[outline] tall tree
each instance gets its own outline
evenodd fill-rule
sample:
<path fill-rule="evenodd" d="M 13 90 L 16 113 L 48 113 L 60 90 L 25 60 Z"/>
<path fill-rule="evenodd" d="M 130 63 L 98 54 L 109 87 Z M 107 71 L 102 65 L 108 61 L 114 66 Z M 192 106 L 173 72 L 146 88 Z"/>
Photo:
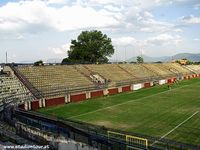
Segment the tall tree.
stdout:
<path fill-rule="evenodd" d="M 34 62 L 34 66 L 43 66 L 44 64 L 42 60 L 41 60 Z"/>
<path fill-rule="evenodd" d="M 93 30 L 91 31 L 84 31 L 78 36 L 77 40 L 72 40 L 71 43 L 70 49 L 68 52 L 68 58 L 63 59 L 62 63 L 106 63 L 108 62 L 108 58 L 106 57 L 110 57 L 114 52 L 114 47 L 113 47 L 111 39 L 105 34 L 104 35 L 101 31 Z"/>
<path fill-rule="evenodd" d="M 139 56 L 137 56 L 137 63 L 144 63 L 144 61 L 143 57 Z"/>

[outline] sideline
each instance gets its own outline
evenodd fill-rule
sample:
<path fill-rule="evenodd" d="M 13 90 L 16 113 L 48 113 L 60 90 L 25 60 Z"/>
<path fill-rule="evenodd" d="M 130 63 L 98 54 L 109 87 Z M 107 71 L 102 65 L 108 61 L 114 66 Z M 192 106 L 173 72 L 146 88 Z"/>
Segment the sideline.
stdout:
<path fill-rule="evenodd" d="M 194 113 L 182 122 L 175 127 L 171 130 L 165 134 L 160 138 L 158 138 L 160 139 L 155 141 L 150 145 L 152 146 L 158 142 L 160 142 L 158 141 L 164 138 L 170 134 L 171 133 L 178 128 L 183 124 L 186 122 L 198 113 L 200 112 L 198 111 L 197 111 Z"/>

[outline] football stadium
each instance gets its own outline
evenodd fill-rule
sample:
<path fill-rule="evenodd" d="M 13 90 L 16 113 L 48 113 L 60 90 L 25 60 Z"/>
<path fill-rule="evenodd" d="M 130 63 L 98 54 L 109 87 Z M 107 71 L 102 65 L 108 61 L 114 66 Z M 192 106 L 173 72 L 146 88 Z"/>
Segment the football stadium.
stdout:
<path fill-rule="evenodd" d="M 3 139 L 5 132 L 10 139 L 7 133 L 14 132 L 19 136 L 34 142 L 42 144 L 48 144 L 55 148 L 59 148 L 52 143 L 56 140 L 71 142 L 70 149 L 68 144 L 67 148 L 72 150 L 73 144 L 79 146 L 96 149 L 200 149 L 200 117 L 199 109 L 200 105 L 199 101 L 200 97 L 199 91 L 200 87 L 200 65 L 182 65 L 175 63 L 144 63 L 142 64 L 98 64 L 76 65 L 52 65 L 36 66 L 28 64 L 2 64 L 0 77 L 1 81 L 1 119 L 5 121 L 1 123 L 1 136 Z"/>
<path fill-rule="evenodd" d="M 0 150 L 200 150 L 200 0 L 0 0 Z"/>

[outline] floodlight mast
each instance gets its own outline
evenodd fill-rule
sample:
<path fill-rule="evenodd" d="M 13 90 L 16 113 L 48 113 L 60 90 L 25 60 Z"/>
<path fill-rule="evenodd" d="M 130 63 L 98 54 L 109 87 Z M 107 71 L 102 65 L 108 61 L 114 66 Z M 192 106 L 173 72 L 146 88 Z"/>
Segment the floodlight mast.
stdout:
<path fill-rule="evenodd" d="M 6 53 L 6 65 L 8 63 L 7 54 L 7 50 Z"/>
<path fill-rule="evenodd" d="M 118 59 L 117 50 L 118 47 L 116 45 L 115 53 L 116 59 L 116 63 L 118 63 Z"/>
<path fill-rule="evenodd" d="M 126 50 L 127 46 L 125 46 L 125 56 L 124 60 L 125 58 L 124 62 L 126 62 L 126 58 L 127 60 L 126 55 Z"/>

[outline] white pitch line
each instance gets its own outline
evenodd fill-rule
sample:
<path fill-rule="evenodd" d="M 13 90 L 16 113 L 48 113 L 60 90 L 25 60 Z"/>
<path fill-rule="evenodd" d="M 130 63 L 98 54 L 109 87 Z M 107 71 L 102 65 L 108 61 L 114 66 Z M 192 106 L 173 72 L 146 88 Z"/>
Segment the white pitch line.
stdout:
<path fill-rule="evenodd" d="M 126 104 L 127 103 L 129 103 L 135 101 L 139 101 L 146 98 L 158 95 L 165 93 L 170 92 L 174 90 L 189 86 L 192 84 L 188 84 L 190 85 L 186 85 L 172 89 L 169 91 L 169 90 L 158 93 L 141 98 L 135 99 L 134 99 L 124 102 L 114 105 L 102 108 L 92 111 L 78 115 L 72 116 L 73 117 L 69 117 L 66 119 L 70 119 L 82 116 L 93 113 L 103 110 L 114 107 Z M 193 83 L 192 85 L 194 85 Z"/>
<path fill-rule="evenodd" d="M 171 133 L 182 125 L 194 116 L 198 113 L 200 112 L 198 111 L 197 111 L 194 113 L 189 117 L 175 127 L 171 130 L 165 134 L 161 137 L 159 138 L 161 139 L 155 141 L 150 145 L 152 146 L 158 142 L 160 140 L 164 138 L 170 134 Z"/>

